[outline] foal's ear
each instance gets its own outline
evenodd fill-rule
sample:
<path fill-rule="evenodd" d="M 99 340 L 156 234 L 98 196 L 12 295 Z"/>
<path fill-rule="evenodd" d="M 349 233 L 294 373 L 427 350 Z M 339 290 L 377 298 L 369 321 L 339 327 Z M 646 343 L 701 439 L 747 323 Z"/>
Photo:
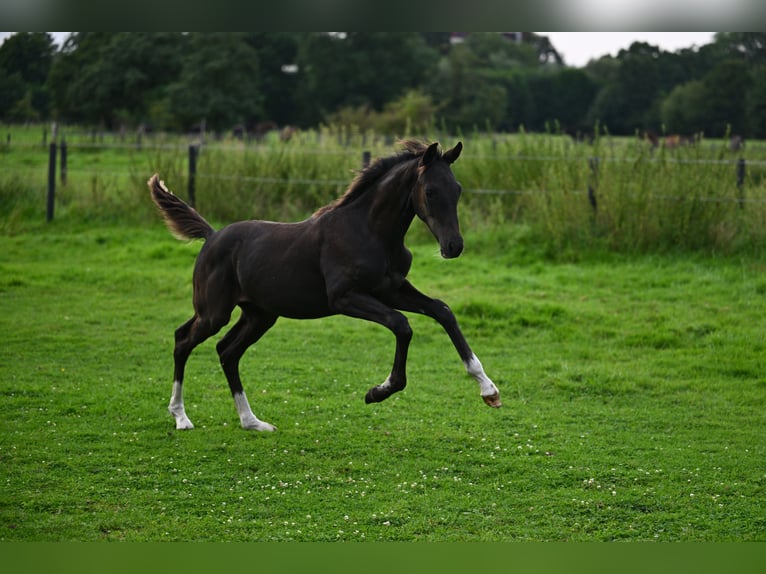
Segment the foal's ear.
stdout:
<path fill-rule="evenodd" d="M 435 143 L 430 144 L 424 153 L 420 160 L 420 167 L 426 167 L 438 157 L 438 142 L 433 142 Z"/>
<path fill-rule="evenodd" d="M 458 142 L 455 147 L 443 153 L 443 159 L 449 164 L 454 163 L 458 158 L 462 150 L 462 142 Z"/>

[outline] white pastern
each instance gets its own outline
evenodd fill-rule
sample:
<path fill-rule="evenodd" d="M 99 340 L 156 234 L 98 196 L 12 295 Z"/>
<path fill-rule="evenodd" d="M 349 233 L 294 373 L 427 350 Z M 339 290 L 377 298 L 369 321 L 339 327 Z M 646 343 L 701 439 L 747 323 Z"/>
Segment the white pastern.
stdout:
<path fill-rule="evenodd" d="M 240 420 L 242 428 L 248 430 L 267 431 L 271 432 L 277 430 L 276 427 L 266 422 L 259 420 L 252 411 L 244 391 L 243 392 L 234 394 L 233 396 Z"/>
<path fill-rule="evenodd" d="M 172 393 L 168 409 L 175 419 L 177 430 L 189 430 L 195 428 L 186 414 L 182 394 L 182 386 L 178 381 L 174 381 L 172 391 Z"/>
<path fill-rule="evenodd" d="M 499 405 L 499 391 L 494 383 L 486 374 L 480 361 L 476 355 L 474 354 L 465 364 L 466 371 L 478 382 L 480 389 L 480 393 L 482 397 L 496 397 L 498 407 Z"/>

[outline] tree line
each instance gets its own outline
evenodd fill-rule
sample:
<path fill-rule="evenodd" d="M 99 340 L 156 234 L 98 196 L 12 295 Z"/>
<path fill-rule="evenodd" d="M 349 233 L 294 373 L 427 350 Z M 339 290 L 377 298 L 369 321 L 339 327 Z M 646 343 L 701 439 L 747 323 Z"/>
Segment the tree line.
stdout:
<path fill-rule="evenodd" d="M 709 45 L 670 52 L 640 41 L 614 56 L 605 55 L 580 68 L 569 67 L 547 37 L 531 33 L 269 33 L 152 33 L 75 32 L 58 47 L 48 32 L 25 32 L 12 35 L 0 46 L 0 122 L 55 121 L 114 129 L 146 128 L 161 131 L 190 131 L 204 122 L 206 129 L 223 133 L 234 128 L 252 131 L 263 124 L 307 128 L 336 122 L 398 135 L 439 126 L 448 130 L 529 131 L 559 130 L 574 135 L 592 133 L 596 125 L 614 135 L 650 132 L 696 134 L 719 138 L 731 132 L 753 138 L 766 138 L 766 33 L 718 32 Z"/>

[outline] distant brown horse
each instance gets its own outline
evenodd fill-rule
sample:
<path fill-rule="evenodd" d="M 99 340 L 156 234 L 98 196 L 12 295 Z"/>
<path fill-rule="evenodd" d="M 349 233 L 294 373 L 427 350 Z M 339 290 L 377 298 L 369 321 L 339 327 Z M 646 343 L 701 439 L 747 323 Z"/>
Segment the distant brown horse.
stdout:
<path fill-rule="evenodd" d="M 239 362 L 245 350 L 273 326 L 279 316 L 306 319 L 342 314 L 379 323 L 392 331 L 397 341 L 392 369 L 385 381 L 366 392 L 366 403 L 380 402 L 406 386 L 406 361 L 412 330 L 402 310 L 431 316 L 446 330 L 467 370 L 479 384 L 481 396 L 490 407 L 500 407 L 499 391 L 466 341 L 451 310 L 445 303 L 422 294 L 406 279 L 413 257 L 404 244 L 404 236 L 416 215 L 425 222 L 438 241 L 443 258 L 459 257 L 464 247 L 456 211 L 461 188 L 449 167 L 461 153 L 462 143 L 442 153 L 436 143 L 429 145 L 407 140 L 401 153 L 378 160 L 358 174 L 343 197 L 301 222 L 240 221 L 216 231 L 196 211 L 166 189 L 156 174 L 148 181 L 152 197 L 171 231 L 181 239 L 205 239 L 193 272 L 193 317 L 175 331 L 174 379 L 169 408 L 178 429 L 194 428 L 183 407 L 182 388 L 186 362 L 193 349 L 228 323 L 234 307 L 241 307 L 241 318 L 216 346 L 243 428 L 270 431 L 276 428 L 253 415 L 239 376 Z"/>
<path fill-rule="evenodd" d="M 673 134 L 665 137 L 663 144 L 666 148 L 676 148 L 681 146 L 694 145 L 700 141 L 700 134 L 685 135 Z"/>

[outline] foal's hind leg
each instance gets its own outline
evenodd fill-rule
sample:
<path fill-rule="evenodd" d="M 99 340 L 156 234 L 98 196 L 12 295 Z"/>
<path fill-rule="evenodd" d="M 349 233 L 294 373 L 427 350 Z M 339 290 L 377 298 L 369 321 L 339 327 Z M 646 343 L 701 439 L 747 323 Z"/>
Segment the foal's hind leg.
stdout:
<path fill-rule="evenodd" d="M 254 309 L 243 307 L 242 314 L 239 320 L 217 345 L 220 361 L 228 382 L 238 413 L 243 428 L 248 430 L 271 431 L 277 430 L 274 426 L 257 418 L 252 411 L 242 385 L 239 373 L 239 362 L 246 349 L 253 344 L 276 322 L 277 316 L 264 313 Z"/>
<path fill-rule="evenodd" d="M 168 409 L 175 419 L 176 423 L 176 429 L 181 430 L 193 429 L 193 425 L 186 414 L 183 399 L 183 382 L 186 363 L 193 349 L 202 342 L 216 333 L 228 322 L 228 317 L 213 321 L 203 319 L 196 315 L 176 330 L 175 335 L 174 362 L 174 377 L 172 393 Z"/>

